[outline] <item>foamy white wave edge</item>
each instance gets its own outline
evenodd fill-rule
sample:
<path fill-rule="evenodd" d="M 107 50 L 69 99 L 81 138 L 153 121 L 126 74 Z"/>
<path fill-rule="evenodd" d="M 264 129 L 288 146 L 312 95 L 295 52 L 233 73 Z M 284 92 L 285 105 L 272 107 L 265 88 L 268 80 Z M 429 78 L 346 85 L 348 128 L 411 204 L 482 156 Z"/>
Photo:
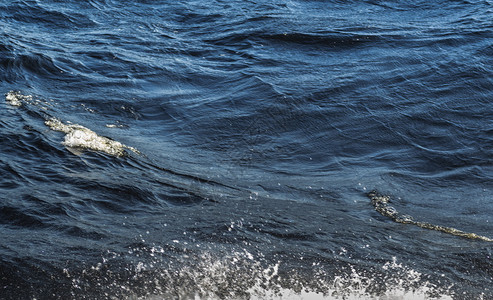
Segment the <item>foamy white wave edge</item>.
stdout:
<path fill-rule="evenodd" d="M 126 155 L 126 150 L 129 150 L 137 154 L 140 154 L 138 150 L 132 147 L 127 146 L 119 142 L 100 135 L 86 127 L 77 124 L 65 123 L 54 117 L 50 117 L 45 120 L 45 125 L 52 129 L 52 130 L 62 132 L 66 134 L 62 144 L 71 149 L 84 149 L 103 152 L 110 155 L 118 157 Z M 13 91 L 9 91 L 5 97 L 7 103 L 15 107 L 20 107 L 25 104 L 38 107 L 47 112 L 49 104 L 47 101 L 34 100 L 32 96 L 28 95 L 22 95 L 21 93 Z"/>
<path fill-rule="evenodd" d="M 137 260 L 128 270 L 132 275 L 128 282 L 112 281 L 113 272 L 104 272 L 112 267 L 103 268 L 105 264 L 110 264 L 111 258 L 90 269 L 102 272 L 94 274 L 103 281 L 107 292 L 117 295 L 118 299 L 139 300 L 175 299 L 211 300 L 216 299 L 260 300 L 269 299 L 275 300 L 288 299 L 300 300 L 343 299 L 369 299 L 390 300 L 433 299 L 452 300 L 456 295 L 450 290 L 452 286 L 440 287 L 426 279 L 425 275 L 396 261 L 396 258 L 382 265 L 375 273 L 356 269 L 350 266 L 341 270 L 339 275 L 334 276 L 321 265 L 314 263 L 310 274 L 299 273 L 294 269 L 288 273 L 280 271 L 284 263 L 280 261 L 267 265 L 246 250 L 235 252 L 222 257 L 207 251 L 201 254 L 184 257 L 182 261 L 176 261 L 168 266 L 157 267 L 160 263 L 159 253 L 166 252 L 161 246 L 149 249 L 152 259 Z M 72 276 L 75 291 L 82 288 L 85 279 L 84 276 Z M 139 282 L 137 287 L 134 282 Z"/>
<path fill-rule="evenodd" d="M 80 148 L 103 152 L 118 157 L 126 155 L 126 148 L 139 155 L 139 151 L 132 147 L 127 146 L 119 142 L 100 135 L 85 127 L 77 124 L 66 124 L 55 118 L 51 118 L 45 121 L 45 123 L 50 129 L 62 132 L 66 134 L 63 143 L 66 147 L 73 148 Z"/>

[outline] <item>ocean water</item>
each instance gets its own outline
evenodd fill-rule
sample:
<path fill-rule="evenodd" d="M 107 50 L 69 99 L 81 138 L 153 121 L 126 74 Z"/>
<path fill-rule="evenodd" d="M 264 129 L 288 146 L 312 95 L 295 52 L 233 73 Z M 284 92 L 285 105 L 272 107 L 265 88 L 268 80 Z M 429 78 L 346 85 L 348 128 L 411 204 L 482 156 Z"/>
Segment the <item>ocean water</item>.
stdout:
<path fill-rule="evenodd" d="M 489 0 L 346 1 L 328 0 L 218 1 L 16 0 L 0 2 L 0 237 L 0 299 L 493 299 L 493 2 Z"/>

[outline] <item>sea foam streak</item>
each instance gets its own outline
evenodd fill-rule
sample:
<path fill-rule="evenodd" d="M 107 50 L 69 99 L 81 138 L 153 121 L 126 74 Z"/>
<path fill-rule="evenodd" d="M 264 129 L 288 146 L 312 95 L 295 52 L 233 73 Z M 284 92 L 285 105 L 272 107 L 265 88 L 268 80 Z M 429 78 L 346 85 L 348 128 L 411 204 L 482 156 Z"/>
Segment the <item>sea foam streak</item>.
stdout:
<path fill-rule="evenodd" d="M 18 107 L 22 106 L 22 100 L 26 101 L 31 99 L 31 97 L 22 95 L 16 92 L 12 91 L 11 91 L 6 94 L 6 100 L 10 105 Z"/>
<path fill-rule="evenodd" d="M 135 153 L 139 154 L 138 150 L 132 147 L 127 146 L 119 142 L 100 135 L 85 127 L 77 124 L 65 124 L 56 118 L 52 118 L 45 121 L 45 123 L 50 129 L 66 133 L 64 141 L 62 142 L 66 147 L 73 148 L 80 148 L 103 152 L 118 157 L 124 156 L 126 153 L 125 149 L 131 150 Z"/>
<path fill-rule="evenodd" d="M 112 156 L 121 157 L 127 154 L 126 150 L 129 150 L 137 154 L 140 154 L 138 150 L 132 147 L 127 146 L 119 142 L 100 135 L 86 127 L 76 124 L 65 123 L 54 117 L 49 116 L 45 121 L 45 125 L 53 130 L 65 133 L 65 140 L 61 143 L 70 149 L 85 149 L 103 152 Z M 7 103 L 15 107 L 21 107 L 24 103 L 30 105 L 38 106 L 41 102 L 39 101 L 34 101 L 32 96 L 23 95 L 18 92 L 11 91 L 6 94 L 6 99 Z M 41 106 L 42 110 L 47 110 L 46 106 Z"/>
<path fill-rule="evenodd" d="M 411 216 L 400 214 L 394 207 L 389 205 L 390 200 L 389 196 L 382 195 L 375 191 L 370 191 L 367 195 L 370 199 L 376 211 L 385 216 L 390 218 L 394 221 L 398 223 L 415 225 L 425 229 L 435 230 L 438 231 L 466 238 L 473 239 L 481 240 L 489 242 L 493 242 L 493 239 L 473 233 L 466 232 L 459 230 L 455 228 L 431 224 L 430 223 L 415 221 Z"/>

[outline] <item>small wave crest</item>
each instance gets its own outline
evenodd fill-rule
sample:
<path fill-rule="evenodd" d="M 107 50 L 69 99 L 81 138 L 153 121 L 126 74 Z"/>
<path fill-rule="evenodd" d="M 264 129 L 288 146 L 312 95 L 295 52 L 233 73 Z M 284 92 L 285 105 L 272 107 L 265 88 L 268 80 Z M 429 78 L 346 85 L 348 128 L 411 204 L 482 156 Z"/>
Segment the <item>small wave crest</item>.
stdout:
<path fill-rule="evenodd" d="M 84 149 L 102 152 L 113 156 L 120 157 L 125 156 L 129 150 L 137 154 L 141 154 L 138 150 L 132 147 L 123 144 L 119 142 L 100 135 L 88 128 L 78 124 L 64 123 L 60 120 L 46 113 L 45 125 L 47 126 L 52 130 L 62 132 L 66 134 L 62 144 L 77 154 L 77 149 Z M 38 107 L 43 111 L 47 111 L 49 103 L 41 100 L 36 100 L 32 95 L 24 95 L 18 92 L 10 91 L 5 96 L 6 102 L 12 106 L 16 107 L 20 107 L 25 105 Z"/>
<path fill-rule="evenodd" d="M 121 157 L 126 155 L 126 149 L 130 150 L 137 154 L 140 154 L 135 148 L 127 146 L 119 142 L 100 135 L 85 127 L 77 124 L 66 124 L 55 118 L 51 118 L 45 121 L 45 123 L 50 129 L 66 133 L 64 141 L 62 144 L 70 148 L 77 148 L 86 149 L 103 152 L 113 156 Z"/>
<path fill-rule="evenodd" d="M 491 238 L 473 233 L 466 232 L 459 230 L 455 228 L 432 224 L 431 223 L 416 221 L 411 216 L 402 214 L 389 204 L 390 200 L 390 196 L 386 195 L 382 195 L 375 191 L 370 191 L 367 195 L 370 199 L 372 204 L 377 212 L 384 216 L 389 218 L 398 223 L 415 225 L 422 228 L 427 229 L 438 231 L 453 235 L 470 239 L 483 240 L 481 241 L 493 242 Z"/>

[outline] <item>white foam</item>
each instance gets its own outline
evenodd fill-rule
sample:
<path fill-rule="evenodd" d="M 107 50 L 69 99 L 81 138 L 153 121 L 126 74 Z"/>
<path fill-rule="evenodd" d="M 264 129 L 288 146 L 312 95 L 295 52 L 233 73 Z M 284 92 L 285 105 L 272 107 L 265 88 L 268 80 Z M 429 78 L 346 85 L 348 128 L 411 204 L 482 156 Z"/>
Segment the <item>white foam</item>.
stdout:
<path fill-rule="evenodd" d="M 425 279 L 421 273 L 398 263 L 395 258 L 391 261 L 384 264 L 381 269 L 388 275 L 381 276 L 363 271 L 357 271 L 352 267 L 342 270 L 341 274 L 334 277 L 324 271 L 318 264 L 314 264 L 312 277 L 308 277 L 293 270 L 288 274 L 279 272 L 282 262 L 266 265 L 246 250 L 238 252 L 234 251 L 230 254 L 222 257 L 206 252 L 197 257 L 191 256 L 186 257 L 187 262 L 196 261 L 190 265 L 185 264 L 178 269 L 170 268 L 155 272 L 155 262 L 143 262 L 139 260 L 134 266 L 135 278 L 148 283 L 148 292 L 146 296 L 136 297 L 129 286 L 116 286 L 121 289 L 124 299 L 141 299 L 150 300 L 174 298 L 199 300 L 222 299 L 250 299 L 254 300 L 267 299 L 273 300 L 292 299 L 306 300 L 327 299 L 338 299 L 399 300 L 432 299 L 451 300 L 453 294 L 446 288 L 439 287 Z M 163 249 L 153 248 L 151 253 L 162 253 Z"/>
<path fill-rule="evenodd" d="M 113 156 L 120 157 L 126 155 L 128 149 L 129 150 L 139 155 L 139 151 L 132 147 L 127 146 L 119 142 L 103 136 L 98 135 L 97 133 L 81 125 L 69 123 L 65 124 L 57 118 L 51 117 L 44 121 L 48 127 L 53 130 L 62 132 L 66 134 L 63 142 L 62 143 L 74 153 L 78 153 L 78 149 L 85 149 L 103 152 Z M 16 107 L 20 107 L 24 105 L 36 107 L 47 111 L 51 103 L 44 101 L 35 99 L 30 95 L 24 95 L 15 91 L 9 91 L 5 96 L 6 102 L 10 105 Z M 110 128 L 118 126 L 106 126 Z"/>
<path fill-rule="evenodd" d="M 20 107 L 24 105 L 24 104 L 29 105 L 33 105 L 43 110 L 49 110 L 49 107 L 52 105 L 51 100 L 47 101 L 42 100 L 34 98 L 32 95 L 24 95 L 19 92 L 15 91 L 9 91 L 5 96 L 6 102 L 12 106 L 16 107 Z"/>
<path fill-rule="evenodd" d="M 25 101 L 29 102 L 32 101 L 32 96 L 27 96 L 23 95 L 18 92 L 13 91 L 9 91 L 6 95 L 6 99 L 7 103 L 13 106 L 19 107 L 22 106 L 22 102 Z"/>
<path fill-rule="evenodd" d="M 139 155 L 139 151 L 132 147 L 127 146 L 119 142 L 100 135 L 89 129 L 81 125 L 75 124 L 66 124 L 55 118 L 50 118 L 44 122 L 50 129 L 66 133 L 65 138 L 62 144 L 69 148 L 80 148 L 103 152 L 113 156 L 120 157 L 126 155 L 126 150 L 130 150 Z"/>

